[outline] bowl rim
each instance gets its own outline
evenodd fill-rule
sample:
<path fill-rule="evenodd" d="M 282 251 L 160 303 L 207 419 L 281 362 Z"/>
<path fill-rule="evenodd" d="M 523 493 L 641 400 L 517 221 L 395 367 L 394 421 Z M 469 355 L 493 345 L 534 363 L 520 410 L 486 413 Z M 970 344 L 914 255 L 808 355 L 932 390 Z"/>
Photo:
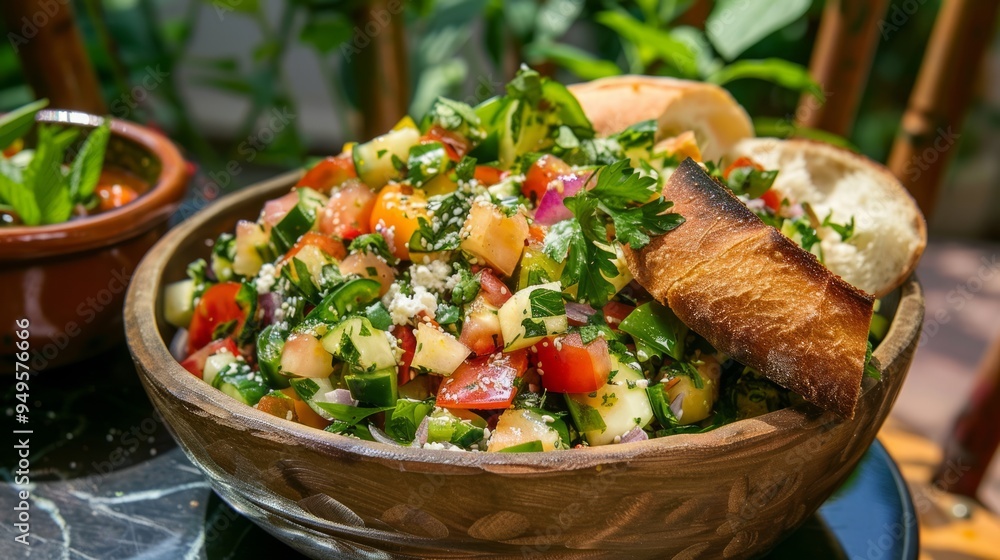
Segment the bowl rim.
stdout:
<path fill-rule="evenodd" d="M 128 205 L 92 216 L 55 224 L 36 226 L 19 226 L 0 228 L 0 260 L 17 261 L 77 252 L 114 244 L 144 232 L 168 218 L 184 195 L 188 180 L 187 164 L 177 147 L 161 133 L 135 123 L 112 118 L 110 126 L 112 133 L 138 144 L 160 161 L 161 171 L 156 181 L 147 192 Z M 79 111 L 55 109 L 40 111 L 36 119 L 39 123 L 54 123 L 89 128 L 98 126 L 106 118 Z"/>
<path fill-rule="evenodd" d="M 608 464 L 662 455 L 671 451 L 727 447 L 735 451 L 783 429 L 826 430 L 837 424 L 854 422 L 808 404 L 783 409 L 750 419 L 740 420 L 703 433 L 683 434 L 620 445 L 589 447 L 540 453 L 475 453 L 405 447 L 365 441 L 323 431 L 269 415 L 223 394 L 189 373 L 173 358 L 159 332 L 157 306 L 166 265 L 178 247 L 203 226 L 214 221 L 231 208 L 268 194 L 280 195 L 283 187 L 290 188 L 303 172 L 295 171 L 227 195 L 171 230 L 147 254 L 134 275 L 127 293 L 125 307 L 126 339 L 140 376 L 150 392 L 152 387 L 167 394 L 190 412 L 192 407 L 226 424 L 237 424 L 257 437 L 284 436 L 293 443 L 306 445 L 331 455 L 352 455 L 399 464 L 447 467 L 514 474 L 520 472 L 551 472 L 600 467 Z M 886 391 L 872 391 L 880 384 L 897 385 L 902 383 L 905 368 L 896 379 L 887 378 L 884 372 L 895 371 L 896 362 L 908 359 L 907 349 L 915 345 L 921 329 L 924 307 L 922 290 L 915 276 L 910 276 L 900 288 L 900 299 L 895 316 L 885 337 L 872 355 L 883 376 L 879 382 L 866 378 L 859 406 L 884 407 Z M 880 400 L 865 399 L 872 392 L 880 393 Z M 854 419 L 865 416 L 859 410 Z"/>

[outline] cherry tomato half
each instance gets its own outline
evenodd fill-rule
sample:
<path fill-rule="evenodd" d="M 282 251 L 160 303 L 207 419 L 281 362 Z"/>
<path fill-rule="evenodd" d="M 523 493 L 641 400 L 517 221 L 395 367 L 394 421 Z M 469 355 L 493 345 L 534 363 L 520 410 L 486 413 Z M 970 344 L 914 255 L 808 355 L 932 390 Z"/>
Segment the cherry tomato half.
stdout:
<path fill-rule="evenodd" d="M 607 342 L 602 336 L 585 345 L 577 332 L 563 336 L 549 338 L 535 345 L 537 352 L 537 363 L 543 387 L 549 391 L 563 393 L 587 393 L 595 391 L 607 383 L 611 365 Z"/>
<path fill-rule="evenodd" d="M 510 407 L 518 391 L 518 380 L 527 369 L 527 350 L 523 349 L 512 353 L 498 353 L 487 356 L 468 359 L 449 377 L 442 382 L 437 394 L 436 404 L 441 407 L 465 409 L 504 409 Z"/>

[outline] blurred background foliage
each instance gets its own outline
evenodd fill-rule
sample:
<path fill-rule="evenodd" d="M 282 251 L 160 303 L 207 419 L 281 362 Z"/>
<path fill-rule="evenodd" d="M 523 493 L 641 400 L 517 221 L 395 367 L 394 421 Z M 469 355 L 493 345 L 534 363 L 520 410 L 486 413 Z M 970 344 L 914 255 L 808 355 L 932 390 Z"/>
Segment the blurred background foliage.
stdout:
<path fill-rule="evenodd" d="M 300 117 L 278 130 L 252 163 L 284 168 L 300 165 L 311 155 L 334 152 L 358 135 L 357 57 L 352 56 L 372 37 L 351 18 L 366 4 L 349 0 L 74 0 L 75 11 L 113 115 L 159 126 L 188 150 L 194 160 L 211 169 L 240 156 L 240 146 L 261 128 L 274 108 L 283 108 Z M 806 71 L 822 8 L 820 0 L 721 0 L 711 3 L 677 0 L 637 0 L 625 2 L 594 0 L 419 0 L 403 2 L 409 63 L 410 113 L 419 116 L 439 94 L 475 103 L 496 94 L 522 61 L 567 83 L 623 73 L 641 73 L 707 80 L 726 86 L 755 118 L 760 135 L 815 135 L 791 126 L 801 95 L 824 96 Z M 902 25 L 884 29 L 853 135 L 844 141 L 877 160 L 885 159 L 917 72 L 938 4 L 929 0 Z M 10 109 L 31 99 L 11 43 L 0 44 L 0 109 Z M 150 73 L 164 76 L 151 87 Z"/>

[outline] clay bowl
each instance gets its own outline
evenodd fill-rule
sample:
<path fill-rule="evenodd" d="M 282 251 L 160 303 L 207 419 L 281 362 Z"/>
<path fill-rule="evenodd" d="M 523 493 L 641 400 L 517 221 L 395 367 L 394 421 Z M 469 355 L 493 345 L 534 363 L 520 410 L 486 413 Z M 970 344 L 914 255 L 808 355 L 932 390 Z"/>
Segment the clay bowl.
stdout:
<path fill-rule="evenodd" d="M 15 321 L 29 320 L 31 363 L 33 370 L 50 369 L 86 358 L 121 342 L 123 335 L 121 311 L 128 281 L 142 257 L 166 230 L 168 219 L 183 197 L 187 183 L 186 164 L 176 147 L 161 134 L 133 123 L 114 120 L 104 166 L 130 172 L 146 182 L 151 188 L 135 201 L 119 209 L 61 224 L 30 227 L 0 227 L 0 293 L 4 294 L 4 305 L 0 307 L 0 363 L 13 359 L 15 352 Z M 74 111 L 49 110 L 38 113 L 37 121 L 89 128 L 99 125 L 102 118 Z"/>
<path fill-rule="evenodd" d="M 206 254 L 205 240 L 232 229 L 237 219 L 254 219 L 265 200 L 287 192 L 299 175 L 290 175 L 232 194 L 173 230 L 145 257 L 129 289 L 125 308 L 127 340 L 146 390 L 187 456 L 207 474 L 215 490 L 227 501 L 271 533 L 309 556 L 332 558 L 490 557 L 603 558 L 728 558 L 760 555 L 805 521 L 847 478 L 874 438 L 899 391 L 916 348 L 924 307 L 920 285 L 912 278 L 899 290 L 895 316 L 886 339 L 874 353 L 883 375 L 881 383 L 867 378 L 856 418 L 847 422 L 811 406 L 782 410 L 703 434 L 683 435 L 632 444 L 534 454 L 461 453 L 403 448 L 351 439 L 285 421 L 240 404 L 187 373 L 173 360 L 166 345 L 173 335 L 161 313 L 161 287 L 183 277 L 188 261 Z"/>

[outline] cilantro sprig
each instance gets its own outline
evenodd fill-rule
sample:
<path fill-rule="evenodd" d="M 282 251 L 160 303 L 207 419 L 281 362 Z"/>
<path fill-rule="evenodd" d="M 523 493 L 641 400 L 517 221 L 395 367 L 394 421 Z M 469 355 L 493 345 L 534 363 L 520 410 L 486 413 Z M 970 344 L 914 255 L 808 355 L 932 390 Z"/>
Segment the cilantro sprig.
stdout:
<path fill-rule="evenodd" d="M 575 195 L 563 201 L 574 217 L 552 226 L 546 237 L 543 251 L 554 260 L 567 262 L 560 279 L 564 287 L 578 285 L 577 300 L 601 307 L 614 295 L 615 289 L 609 279 L 619 275 L 609 227 L 613 226 L 614 235 L 618 241 L 634 249 L 640 249 L 648 244 L 652 236 L 662 235 L 683 223 L 685 218 L 676 213 L 667 213 L 673 204 L 656 191 L 657 179 L 637 172 L 623 159 L 598 170 L 596 184 L 590 189 L 582 189 Z"/>

